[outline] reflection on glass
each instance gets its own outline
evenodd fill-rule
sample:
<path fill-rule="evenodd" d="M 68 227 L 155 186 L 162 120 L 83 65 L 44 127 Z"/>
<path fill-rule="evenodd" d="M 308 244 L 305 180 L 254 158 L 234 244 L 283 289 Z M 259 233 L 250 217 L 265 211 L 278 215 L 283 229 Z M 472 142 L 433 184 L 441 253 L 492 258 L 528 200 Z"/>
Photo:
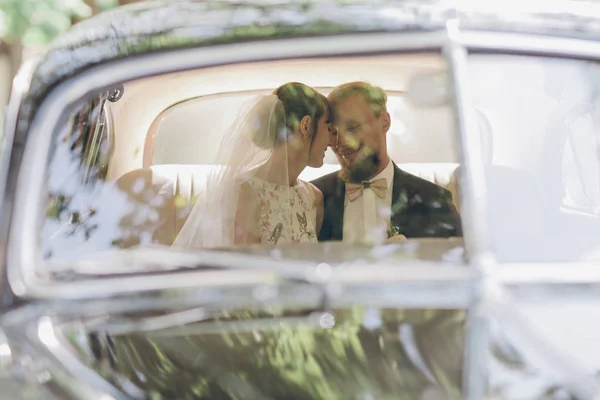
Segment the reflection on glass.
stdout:
<path fill-rule="evenodd" d="M 96 352 L 96 370 L 105 365 L 104 375 L 125 378 L 152 398 L 208 398 L 231 399 L 235 398 L 314 399 L 461 399 L 462 356 L 464 329 L 464 312 L 449 310 L 407 310 L 354 308 L 322 313 L 280 316 L 246 311 L 223 313 L 217 318 L 193 324 L 154 331 L 115 335 L 93 335 L 94 347 L 104 350 Z"/>
<path fill-rule="evenodd" d="M 485 155 L 488 204 L 488 217 L 494 250 L 498 259 L 505 261 L 545 260 L 560 261 L 589 258 L 596 248 L 600 232 L 600 162 L 599 107 L 600 70 L 598 64 L 584 61 L 520 56 L 486 55 L 475 55 L 470 58 L 470 74 L 475 106 L 490 121 L 486 129 L 479 128 Z"/>
<path fill-rule="evenodd" d="M 236 196 L 221 195 L 204 215 L 219 221 L 245 219 L 256 220 L 260 229 L 248 229 L 244 237 L 258 237 L 259 245 L 278 245 L 310 239 L 318 249 L 317 241 L 359 242 L 375 247 L 393 240 L 400 242 L 429 238 L 442 240 L 463 235 L 457 210 L 458 192 L 454 177 L 457 161 L 452 115 L 441 91 L 436 101 L 419 104 L 406 97 L 407 90 L 425 90 L 422 85 L 410 86 L 414 76 L 434 76 L 443 87 L 445 64 L 439 55 L 416 54 L 347 59 L 291 60 L 218 67 L 152 77 L 124 83 L 118 99 L 105 92 L 81 105 L 57 134 L 49 165 L 47 210 L 42 232 L 42 247 L 46 260 L 75 260 L 98 253 L 151 245 L 172 246 L 197 203 L 222 189 L 221 181 L 209 185 L 209 179 L 216 171 L 226 171 L 234 164 L 222 162 L 223 138 L 229 129 L 253 146 L 262 145 L 269 158 L 280 151 L 255 138 L 274 138 L 273 144 L 286 147 L 286 156 L 277 158 L 286 165 L 268 170 L 264 181 L 279 187 L 270 191 L 250 184 L 244 201 L 235 201 Z M 368 104 L 361 128 L 353 131 L 348 118 L 343 119 L 342 105 L 324 98 L 341 84 L 361 80 L 379 84 L 382 95 L 369 88 L 367 98 L 359 94 L 353 97 Z M 357 145 L 361 162 L 375 159 L 368 155 L 382 148 L 391 161 L 382 157 L 378 170 L 354 183 L 349 175 L 338 176 L 340 158 L 348 169 L 348 148 Z M 296 91 L 282 111 L 277 107 L 285 102 L 279 98 L 265 118 L 264 108 L 252 107 L 257 98 L 273 97 L 274 88 L 289 81 L 299 81 L 311 86 L 315 92 Z M 244 160 L 252 151 L 236 151 L 230 159 L 248 168 L 227 181 L 233 182 L 261 170 L 271 158 Z M 204 237 L 214 239 L 216 244 L 201 247 L 225 247 L 217 239 L 225 223 L 215 223 Z M 235 124 L 248 101 L 257 115 L 247 114 L 240 120 L 254 123 Z M 353 184 L 360 186 L 355 204 L 347 194 Z M 226 203 L 235 203 L 235 212 L 224 218 Z M 272 182 L 274 174 L 286 175 L 290 182 Z M 379 111 L 370 107 L 375 96 L 382 103 Z M 284 213 L 291 218 L 272 218 L 274 213 Z M 254 212 L 240 213 L 240 203 Z M 239 230 L 235 229 L 235 244 L 253 244 L 237 241 Z M 313 181 L 317 188 L 307 182 L 326 177 L 327 182 Z M 353 240 L 351 232 L 365 232 Z M 298 173 L 299 182 L 291 178 L 291 172 Z M 381 197 L 375 189 L 387 189 Z M 354 221 L 353 213 L 365 214 Z"/>
<path fill-rule="evenodd" d="M 498 314 L 491 322 L 491 336 L 489 364 L 489 381 L 487 399 L 542 399 L 573 400 L 579 398 L 593 398 L 597 396 L 599 386 L 597 380 L 599 368 L 596 341 L 598 330 L 597 326 L 587 323 L 598 315 L 596 300 L 588 301 L 582 296 L 573 301 L 572 291 L 569 296 L 549 304 L 546 300 L 539 299 L 515 304 L 518 308 L 518 313 L 512 308 L 508 308 L 505 314 Z M 581 292 L 579 287 L 570 289 Z"/>

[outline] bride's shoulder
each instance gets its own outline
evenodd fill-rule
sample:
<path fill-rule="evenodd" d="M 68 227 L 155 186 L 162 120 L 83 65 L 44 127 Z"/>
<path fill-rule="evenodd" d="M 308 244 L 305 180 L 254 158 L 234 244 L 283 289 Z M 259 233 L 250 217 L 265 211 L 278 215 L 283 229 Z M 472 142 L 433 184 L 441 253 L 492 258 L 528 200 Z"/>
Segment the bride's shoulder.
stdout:
<path fill-rule="evenodd" d="M 301 181 L 309 191 L 317 204 L 319 204 L 323 202 L 323 194 L 320 189 L 319 189 L 313 184 L 311 182 Z"/>
<path fill-rule="evenodd" d="M 251 181 L 247 180 L 242 180 L 244 181 L 239 181 L 239 190 L 238 188 L 239 197 L 242 199 L 252 200 L 256 199 L 257 195 L 257 191 L 255 187 Z"/>

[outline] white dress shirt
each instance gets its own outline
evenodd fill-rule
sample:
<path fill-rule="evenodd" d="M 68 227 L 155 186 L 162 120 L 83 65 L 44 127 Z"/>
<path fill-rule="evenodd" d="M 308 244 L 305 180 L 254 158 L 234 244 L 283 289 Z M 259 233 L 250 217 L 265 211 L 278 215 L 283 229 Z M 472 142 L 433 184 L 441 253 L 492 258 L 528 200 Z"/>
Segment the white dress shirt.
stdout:
<path fill-rule="evenodd" d="M 390 160 L 384 170 L 370 180 L 371 182 L 382 178 L 386 179 L 388 189 L 386 194 L 383 199 L 378 197 L 371 188 L 364 188 L 362 195 L 353 201 L 349 201 L 348 196 L 345 197 L 343 220 L 343 241 L 351 243 L 383 243 L 387 238 L 387 232 L 389 225 L 391 214 L 392 191 L 394 171 L 393 164 Z"/>

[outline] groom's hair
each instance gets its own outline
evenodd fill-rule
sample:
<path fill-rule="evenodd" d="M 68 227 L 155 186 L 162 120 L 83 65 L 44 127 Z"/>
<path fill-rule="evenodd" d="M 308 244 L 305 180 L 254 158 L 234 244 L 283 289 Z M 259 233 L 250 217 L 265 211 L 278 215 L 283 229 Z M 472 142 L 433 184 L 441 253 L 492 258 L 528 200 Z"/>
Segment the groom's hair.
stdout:
<path fill-rule="evenodd" d="M 367 102 L 377 117 L 378 117 L 387 110 L 387 95 L 383 89 L 366 82 L 358 81 L 343 84 L 337 87 L 329 94 L 328 98 L 334 108 L 338 103 L 351 96 L 360 95 Z"/>
<path fill-rule="evenodd" d="M 289 82 L 276 89 L 274 93 L 282 103 L 285 114 L 286 128 L 290 131 L 289 134 L 295 131 L 302 118 L 306 116 L 310 116 L 313 124 L 313 135 L 315 134 L 319 119 L 323 116 L 326 110 L 331 111 L 330 103 L 327 98 L 311 87 L 298 82 Z M 329 115 L 333 115 L 330 111 Z"/>

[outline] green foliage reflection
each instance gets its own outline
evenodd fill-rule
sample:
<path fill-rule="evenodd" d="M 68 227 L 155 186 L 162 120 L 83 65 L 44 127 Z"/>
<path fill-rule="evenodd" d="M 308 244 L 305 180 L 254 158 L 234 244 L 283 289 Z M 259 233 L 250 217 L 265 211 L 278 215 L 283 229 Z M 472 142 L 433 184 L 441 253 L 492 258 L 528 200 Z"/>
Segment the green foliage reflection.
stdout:
<path fill-rule="evenodd" d="M 180 334 L 159 332 L 151 335 L 136 334 L 114 338 L 117 370 L 147 392 L 167 398 L 189 399 L 202 398 L 237 398 L 318 399 L 388 398 L 419 399 L 425 390 L 442 390 L 448 398 L 461 399 L 460 392 L 464 322 L 464 311 L 411 310 L 368 310 L 357 308 L 335 311 L 336 325 L 331 329 L 324 329 L 310 323 L 309 316 L 297 316 L 292 319 L 277 319 L 274 315 L 259 314 L 247 311 L 221 317 L 213 321 L 187 327 L 181 327 Z M 410 326 L 414 335 L 414 341 L 403 339 L 399 333 L 401 326 Z M 368 313 L 378 315 L 379 325 L 365 324 Z M 418 354 L 423 365 L 419 366 L 408 353 Z"/>

